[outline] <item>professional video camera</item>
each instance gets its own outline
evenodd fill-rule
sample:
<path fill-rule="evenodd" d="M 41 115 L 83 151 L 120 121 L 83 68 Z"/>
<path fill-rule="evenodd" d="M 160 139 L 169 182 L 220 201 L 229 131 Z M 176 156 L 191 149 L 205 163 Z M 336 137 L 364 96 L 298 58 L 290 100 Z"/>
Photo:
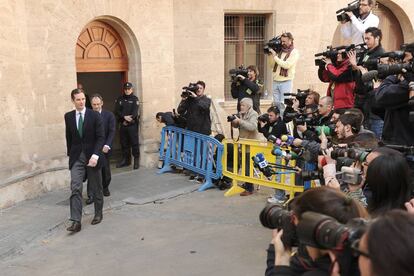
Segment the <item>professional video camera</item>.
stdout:
<path fill-rule="evenodd" d="M 318 57 L 324 57 L 328 58 L 333 61 L 337 60 L 337 56 L 340 51 L 343 59 L 347 58 L 347 53 L 351 51 L 355 51 L 357 60 L 358 60 L 364 55 L 367 50 L 365 42 L 360 44 L 354 44 L 336 47 L 328 46 L 326 51 L 318 53 L 313 56 Z M 322 58 L 319 58 L 315 59 L 315 66 L 325 66 L 325 62 Z"/>
<path fill-rule="evenodd" d="M 231 77 L 231 82 L 237 82 L 238 80 L 237 76 L 240 75 L 241 75 L 247 78 L 248 76 L 248 69 L 243 66 L 245 65 L 241 65 L 237 68 L 234 68 L 229 70 L 229 73 Z"/>
<path fill-rule="evenodd" d="M 189 85 L 188 86 L 182 87 L 182 90 L 181 97 L 188 97 L 191 95 L 191 91 L 192 92 L 196 93 L 197 92 L 199 88 L 197 84 L 195 83 L 189 83 Z"/>
<path fill-rule="evenodd" d="M 283 229 L 283 234 L 281 238 L 283 244 L 287 247 L 292 247 L 298 245 L 298 241 L 296 233 L 296 227 L 293 222 L 292 212 L 286 209 L 279 205 L 273 204 L 266 206 L 261 212 L 259 216 L 261 224 L 265 227 L 271 229 L 276 229 L 280 230 Z"/>
<path fill-rule="evenodd" d="M 281 37 L 280 35 L 271 39 L 265 44 L 264 49 L 264 53 L 266 54 L 270 54 L 270 53 L 269 49 L 273 49 L 276 52 L 280 52 L 282 48 L 282 44 Z"/>
<path fill-rule="evenodd" d="M 227 122 L 231 122 L 235 120 L 235 119 L 240 117 L 239 116 L 238 114 L 233 114 L 228 116 L 227 117 Z"/>
<path fill-rule="evenodd" d="M 299 89 L 297 89 L 297 93 L 284 93 L 284 96 L 291 96 L 296 98 L 299 102 L 299 108 L 303 108 L 305 105 L 305 101 L 307 97 L 310 92 L 310 89 L 303 90 Z M 287 98 L 284 100 L 284 104 L 288 106 L 292 106 L 293 105 L 293 101 L 291 98 Z"/>
<path fill-rule="evenodd" d="M 342 8 L 342 9 L 336 11 L 337 20 L 340 22 L 345 21 L 350 21 L 350 19 L 346 12 L 352 12 L 357 18 L 360 16 L 359 12 L 360 0 L 355 0 L 348 4 L 346 8 Z"/>

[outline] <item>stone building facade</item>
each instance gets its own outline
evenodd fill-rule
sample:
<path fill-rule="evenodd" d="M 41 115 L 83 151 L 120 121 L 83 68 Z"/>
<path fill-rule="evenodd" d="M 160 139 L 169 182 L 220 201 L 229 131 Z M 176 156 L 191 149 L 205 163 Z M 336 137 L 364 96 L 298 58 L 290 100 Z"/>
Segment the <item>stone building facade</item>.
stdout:
<path fill-rule="evenodd" d="M 110 26 L 125 46 L 120 52 L 127 61 L 125 70 L 119 78 L 136 83 L 136 93 L 141 101 L 141 139 L 142 165 L 149 167 L 156 165 L 160 126 L 155 123 L 154 114 L 158 111 L 166 111 L 176 107 L 180 99 L 181 87 L 191 81 L 204 80 L 207 84 L 206 91 L 222 109 L 222 113 L 231 112 L 235 108 L 234 102 L 225 100 L 224 93 L 226 83 L 225 64 L 224 23 L 226 14 L 264 15 L 265 21 L 265 38 L 269 39 L 283 31 L 291 31 L 295 36 L 295 46 L 301 53 L 294 88 L 312 87 L 322 92 L 327 88 L 319 82 L 313 62 L 313 55 L 338 40 L 338 24 L 334 12 L 348 3 L 344 0 L 293 0 L 289 1 L 273 0 L 122 0 L 76 0 L 34 1 L 0 0 L 0 91 L 0 157 L 0 208 L 9 206 L 19 201 L 68 184 L 68 176 L 63 117 L 64 113 L 71 109 L 70 92 L 77 84 L 83 73 L 94 73 L 93 69 L 80 70 L 77 44 L 81 33 L 89 23 L 99 22 Z M 414 13 L 414 2 L 410 0 L 380 0 L 381 4 L 397 19 L 392 24 L 400 25 L 404 42 L 414 41 L 413 23 Z M 263 79 L 266 88 L 270 86 L 270 70 L 264 70 Z M 116 90 L 113 95 L 108 95 L 113 98 L 121 92 Z M 104 49 L 95 48 L 98 56 Z"/>

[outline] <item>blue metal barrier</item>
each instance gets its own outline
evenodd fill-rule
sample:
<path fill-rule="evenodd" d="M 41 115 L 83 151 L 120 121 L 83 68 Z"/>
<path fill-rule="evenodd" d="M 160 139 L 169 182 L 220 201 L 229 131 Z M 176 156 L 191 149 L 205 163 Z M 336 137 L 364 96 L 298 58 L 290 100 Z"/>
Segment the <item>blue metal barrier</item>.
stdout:
<path fill-rule="evenodd" d="M 172 171 L 170 165 L 176 165 L 204 176 L 205 181 L 199 189 L 200 192 L 213 187 L 212 179 L 219 179 L 222 175 L 222 165 L 223 145 L 218 141 L 212 137 L 176 127 L 168 126 L 162 129 L 160 150 L 159 154 L 160 160 L 164 160 L 163 166 L 157 173 L 162 173 Z"/>

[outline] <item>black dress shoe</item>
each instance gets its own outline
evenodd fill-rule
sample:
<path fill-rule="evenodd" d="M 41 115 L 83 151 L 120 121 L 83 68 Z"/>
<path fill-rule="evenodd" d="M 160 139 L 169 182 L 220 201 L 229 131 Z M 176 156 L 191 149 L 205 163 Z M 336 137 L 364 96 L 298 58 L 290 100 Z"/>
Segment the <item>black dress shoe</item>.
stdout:
<path fill-rule="evenodd" d="M 139 157 L 135 157 L 134 160 L 134 164 L 133 169 L 136 170 L 134 169 L 139 169 L 139 165 L 140 167 L 139 162 Z"/>
<path fill-rule="evenodd" d="M 87 197 L 89 198 L 85 200 L 86 205 L 89 205 L 93 203 L 94 201 L 92 197 Z"/>
<path fill-rule="evenodd" d="M 102 215 L 95 215 L 91 223 L 93 225 L 99 224 L 102 220 L 103 219 Z"/>
<path fill-rule="evenodd" d="M 103 189 L 103 195 L 107 197 L 110 196 L 110 192 L 109 189 Z"/>
<path fill-rule="evenodd" d="M 76 221 L 73 221 L 71 226 L 66 229 L 68 231 L 73 232 L 77 232 L 81 231 L 81 223 Z"/>
<path fill-rule="evenodd" d="M 121 162 L 116 165 L 116 168 L 120 168 L 129 166 L 131 163 L 131 161 L 126 159 L 123 159 Z"/>

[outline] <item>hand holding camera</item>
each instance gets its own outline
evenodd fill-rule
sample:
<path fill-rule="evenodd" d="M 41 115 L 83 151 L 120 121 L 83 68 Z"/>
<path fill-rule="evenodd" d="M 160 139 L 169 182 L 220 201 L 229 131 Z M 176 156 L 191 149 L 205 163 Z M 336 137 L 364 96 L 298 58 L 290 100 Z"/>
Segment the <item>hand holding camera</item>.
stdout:
<path fill-rule="evenodd" d="M 276 256 L 275 259 L 275 265 L 278 266 L 289 266 L 290 262 L 290 259 L 292 252 L 290 248 L 286 248 L 283 243 L 281 238 L 283 234 L 283 229 L 280 230 L 274 229 L 272 231 L 272 239 L 271 243 L 274 245 L 275 249 Z"/>
<path fill-rule="evenodd" d="M 244 80 L 246 77 L 240 74 L 235 77 L 240 80 Z"/>

